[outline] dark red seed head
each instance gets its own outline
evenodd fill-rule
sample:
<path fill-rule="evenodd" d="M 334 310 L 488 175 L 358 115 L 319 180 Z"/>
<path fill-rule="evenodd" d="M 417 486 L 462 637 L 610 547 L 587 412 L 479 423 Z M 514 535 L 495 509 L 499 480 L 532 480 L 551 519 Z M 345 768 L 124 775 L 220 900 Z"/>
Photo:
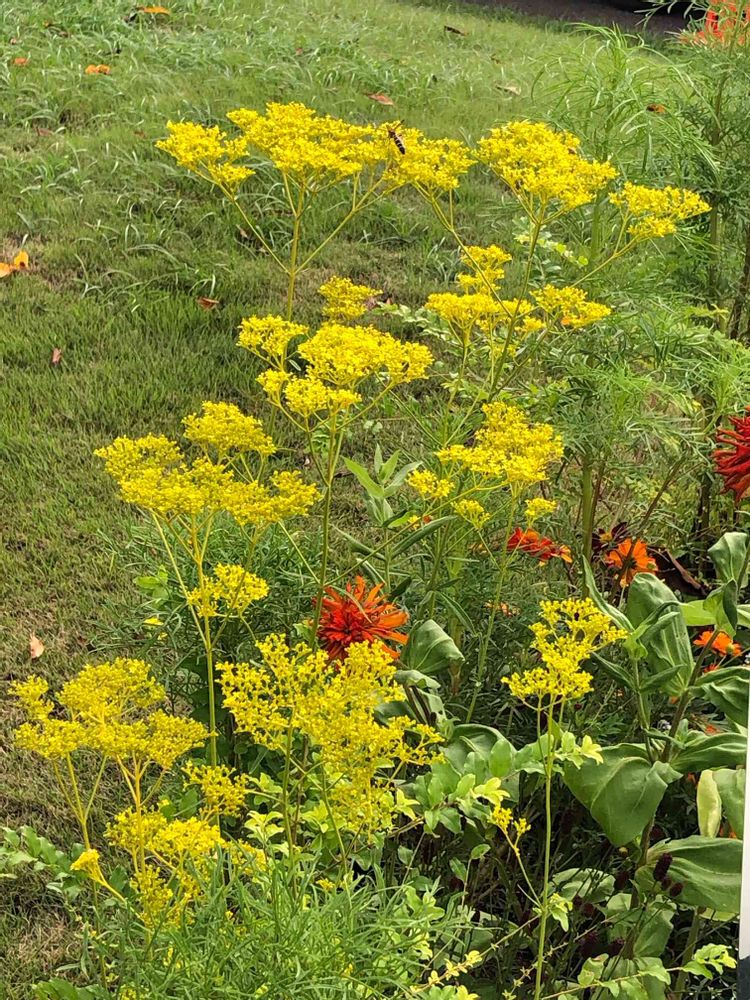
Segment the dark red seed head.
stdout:
<path fill-rule="evenodd" d="M 625 943 L 625 938 L 617 938 L 608 945 L 607 952 L 609 956 L 616 956 L 620 954 L 624 947 Z"/>
<path fill-rule="evenodd" d="M 620 870 L 616 876 L 614 882 L 614 887 L 618 892 L 623 890 L 630 880 L 631 874 L 629 869 L 625 868 Z"/>
<path fill-rule="evenodd" d="M 670 892 L 670 896 L 674 898 L 680 895 L 684 888 L 683 883 L 677 882 L 672 885 Z"/>
<path fill-rule="evenodd" d="M 654 868 L 654 880 L 660 882 L 664 880 L 668 872 L 673 860 L 672 855 L 668 853 L 663 853 L 656 862 Z"/>

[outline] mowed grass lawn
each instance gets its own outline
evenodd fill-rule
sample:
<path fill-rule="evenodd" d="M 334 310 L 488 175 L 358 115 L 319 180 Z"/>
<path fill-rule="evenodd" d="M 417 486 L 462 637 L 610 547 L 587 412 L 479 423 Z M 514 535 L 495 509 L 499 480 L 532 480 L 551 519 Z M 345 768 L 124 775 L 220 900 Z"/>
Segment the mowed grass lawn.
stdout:
<path fill-rule="evenodd" d="M 46 645 L 40 664 L 46 675 L 64 675 L 88 656 L 137 648 L 135 565 L 127 543 L 134 513 L 122 506 L 91 453 L 118 434 L 177 433 L 181 418 L 207 398 L 234 401 L 252 411 L 258 394 L 249 357 L 234 346 L 241 316 L 280 308 L 282 278 L 243 236 L 233 215 L 207 187 L 185 174 L 153 146 L 170 118 L 220 123 L 228 109 L 294 99 L 359 122 L 399 118 L 432 134 L 474 139 L 496 122 L 516 117 L 549 117 L 550 96 L 571 64 L 586 65 L 602 43 L 598 38 L 471 5 L 451 6 L 382 0 L 369 5 L 322 0 L 171 0 L 169 17 L 138 14 L 130 0 L 58 0 L 48 3 L 0 4 L 4 59 L 0 71 L 1 148 L 0 259 L 9 261 L 23 246 L 30 256 L 31 270 L 0 281 L 0 652 L 5 682 L 28 672 L 30 634 Z M 316 317 L 316 286 L 335 270 L 387 289 L 397 300 L 414 304 L 453 275 L 456 254 L 415 197 L 407 192 L 356 220 L 353 227 L 327 249 L 301 281 L 298 317 Z M 65 834 L 64 812 L 44 777 L 12 752 L 10 740 L 14 711 L 4 698 L 0 770 L 0 822 L 34 824 L 41 832 Z M 48 923 L 13 903 L 0 914 L 0 951 L 7 947 L 8 997 L 28 996 L 28 981 L 64 956 Z M 462 188 L 462 214 L 473 240 L 498 240 L 487 205 L 500 198 L 499 189 L 478 175 Z M 287 218 L 267 175 L 258 177 L 262 225 L 280 245 L 286 238 Z M 110 75 L 85 75 L 88 64 L 107 64 Z M 395 107 L 383 107 L 365 95 L 387 93 Z M 208 312 L 197 301 L 203 295 L 220 301 Z"/>

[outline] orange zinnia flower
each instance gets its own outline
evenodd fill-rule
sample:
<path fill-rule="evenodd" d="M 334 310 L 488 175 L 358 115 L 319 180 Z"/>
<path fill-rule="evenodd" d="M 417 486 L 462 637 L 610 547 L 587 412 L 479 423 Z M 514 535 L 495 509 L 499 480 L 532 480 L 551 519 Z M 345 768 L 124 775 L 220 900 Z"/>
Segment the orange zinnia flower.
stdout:
<path fill-rule="evenodd" d="M 733 641 L 729 635 L 721 631 L 716 634 L 712 642 L 713 630 L 707 629 L 700 634 L 694 641 L 694 645 L 703 648 L 710 644 L 713 651 L 724 657 L 729 655 L 734 656 L 739 656 L 742 650 L 739 644 Z"/>
<path fill-rule="evenodd" d="M 344 594 L 328 588 L 322 602 L 322 611 L 317 634 L 321 644 L 328 652 L 331 659 L 344 659 L 351 643 L 381 641 L 394 659 L 399 656 L 399 651 L 388 646 L 388 642 L 403 644 L 408 639 L 405 634 L 396 630 L 407 622 L 408 614 L 387 601 L 380 593 L 383 585 L 379 584 L 367 590 L 368 585 L 363 577 L 357 576 L 354 583 L 348 583 Z"/>
<path fill-rule="evenodd" d="M 738 44 L 745 44 L 747 37 L 750 19 L 748 10 L 744 10 L 743 24 L 738 28 L 738 14 L 737 5 L 731 0 L 713 0 L 705 14 L 704 28 L 693 33 L 687 32 L 682 35 L 684 39 L 695 44 L 709 44 L 713 42 L 720 44 L 728 44 L 736 31 Z"/>
<path fill-rule="evenodd" d="M 726 447 L 716 449 L 713 453 L 716 471 L 724 480 L 724 492 L 734 491 L 736 502 L 740 502 L 750 491 L 750 415 L 729 418 L 734 430 L 720 430 L 716 436 L 717 443 Z M 750 407 L 746 407 L 746 413 L 750 414 Z"/>
<path fill-rule="evenodd" d="M 536 558 L 541 562 L 545 563 L 555 557 L 559 558 L 568 563 L 572 561 L 570 549 L 565 545 L 561 545 L 531 529 L 522 529 L 517 526 L 508 540 L 506 549 L 510 552 L 518 549 Z"/>
<path fill-rule="evenodd" d="M 627 538 L 613 550 L 604 556 L 604 563 L 620 570 L 619 577 L 620 586 L 625 587 L 629 585 L 637 574 L 642 572 L 649 573 L 655 573 L 657 569 L 657 564 L 649 554 L 647 547 L 644 541 L 640 539 Z"/>

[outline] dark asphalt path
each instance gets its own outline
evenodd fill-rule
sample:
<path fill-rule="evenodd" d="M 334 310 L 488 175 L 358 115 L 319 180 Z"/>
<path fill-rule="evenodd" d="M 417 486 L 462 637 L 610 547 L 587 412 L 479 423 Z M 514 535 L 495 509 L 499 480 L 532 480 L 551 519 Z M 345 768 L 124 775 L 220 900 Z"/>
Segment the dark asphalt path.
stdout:
<path fill-rule="evenodd" d="M 605 2 L 582 0 L 471 0 L 474 2 L 489 6 L 504 7 L 518 12 L 550 19 L 559 19 L 601 25 L 618 25 L 626 29 L 634 30 L 643 29 L 643 16 L 621 10 Z M 685 20 L 677 14 L 659 13 L 649 18 L 648 25 L 649 30 L 663 32 L 678 31 L 685 27 Z"/>

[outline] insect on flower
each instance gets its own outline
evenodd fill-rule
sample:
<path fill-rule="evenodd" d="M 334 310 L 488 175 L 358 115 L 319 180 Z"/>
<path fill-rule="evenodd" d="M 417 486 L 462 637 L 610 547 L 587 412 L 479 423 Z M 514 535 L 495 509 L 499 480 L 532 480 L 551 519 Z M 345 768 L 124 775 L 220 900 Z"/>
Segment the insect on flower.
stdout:
<path fill-rule="evenodd" d="M 399 609 L 381 594 L 382 583 L 370 588 L 363 577 L 357 576 L 354 583 L 349 582 L 343 595 L 332 588 L 326 588 L 318 630 L 318 639 L 332 659 L 344 659 L 351 644 L 365 642 L 377 642 L 385 644 L 385 648 L 394 659 L 398 657 L 398 652 L 386 643 L 404 644 L 408 636 L 398 630 L 408 621 L 408 613 Z"/>
<path fill-rule="evenodd" d="M 397 130 L 400 128 L 402 123 L 399 121 L 394 126 L 388 125 L 385 126 L 389 138 L 394 144 L 401 155 L 406 155 L 406 147 L 403 139 Z"/>

